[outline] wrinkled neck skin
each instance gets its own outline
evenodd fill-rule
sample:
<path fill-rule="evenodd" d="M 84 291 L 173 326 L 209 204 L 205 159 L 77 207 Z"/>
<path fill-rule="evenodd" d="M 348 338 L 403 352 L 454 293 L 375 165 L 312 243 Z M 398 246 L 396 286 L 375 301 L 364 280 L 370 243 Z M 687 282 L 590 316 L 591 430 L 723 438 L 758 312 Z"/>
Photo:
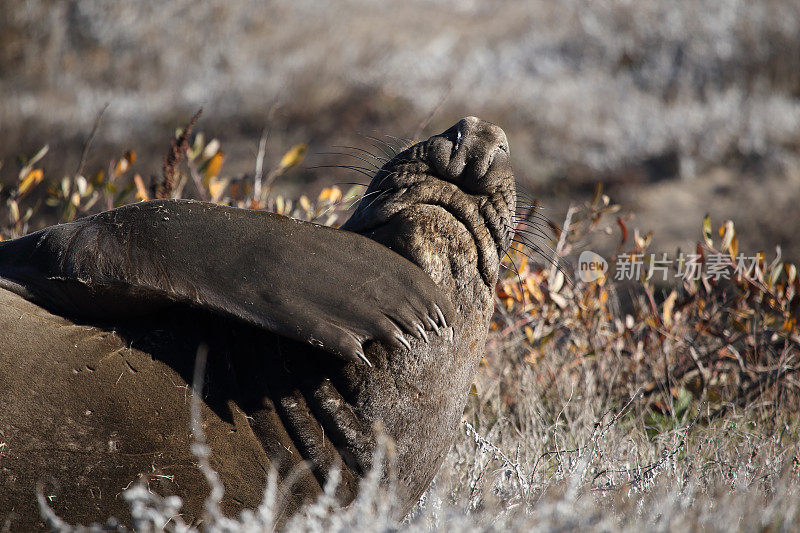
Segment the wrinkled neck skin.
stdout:
<path fill-rule="evenodd" d="M 431 335 L 429 343 L 410 337 L 412 350 L 396 349 L 377 344 L 367 348 L 376 367 L 366 372 L 354 367 L 354 404 L 366 420 L 380 421 L 395 442 L 397 454 L 396 471 L 398 495 L 408 509 L 422 495 L 452 445 L 477 366 L 483 354 L 489 322 L 494 308 L 493 291 L 499 275 L 500 260 L 510 244 L 516 196 L 506 138 L 501 128 L 470 116 L 445 132 L 413 146 L 393 158 L 375 176 L 357 210 L 342 228 L 374 239 L 420 266 L 450 298 L 457 315 L 448 329 Z M 416 471 L 416 476 L 403 474 Z"/>

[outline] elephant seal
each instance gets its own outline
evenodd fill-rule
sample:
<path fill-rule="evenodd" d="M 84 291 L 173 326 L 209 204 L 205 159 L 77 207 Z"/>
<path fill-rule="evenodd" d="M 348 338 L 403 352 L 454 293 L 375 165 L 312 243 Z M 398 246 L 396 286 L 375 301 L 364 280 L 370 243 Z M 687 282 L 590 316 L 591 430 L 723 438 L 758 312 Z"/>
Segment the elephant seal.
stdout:
<path fill-rule="evenodd" d="M 201 418 L 213 466 L 226 490 L 221 506 L 227 514 L 259 506 L 269 471 L 276 469 L 281 483 L 277 504 L 279 524 L 320 493 L 333 466 L 342 474 L 334 495 L 342 506 L 354 500 L 360 479 L 372 466 L 378 424 L 396 443 L 392 473 L 401 512 L 406 513 L 427 487 L 452 444 L 486 338 L 501 257 L 510 245 L 516 196 L 506 137 L 500 127 L 470 116 L 444 132 L 394 155 L 374 176 L 361 204 L 340 230 L 306 226 L 271 215 L 190 202 L 164 201 L 121 208 L 69 226 L 57 226 L 0 247 L 0 394 L 0 516 L 21 530 L 42 527 L 33 492 L 40 482 L 54 511 L 68 522 L 97 522 L 113 515 L 125 522 L 130 514 L 120 494 L 137 479 L 145 479 L 152 490 L 182 497 L 186 521 L 200 520 L 209 488 L 190 450 L 189 386 L 198 345 L 204 343 L 210 352 L 202 392 Z"/>

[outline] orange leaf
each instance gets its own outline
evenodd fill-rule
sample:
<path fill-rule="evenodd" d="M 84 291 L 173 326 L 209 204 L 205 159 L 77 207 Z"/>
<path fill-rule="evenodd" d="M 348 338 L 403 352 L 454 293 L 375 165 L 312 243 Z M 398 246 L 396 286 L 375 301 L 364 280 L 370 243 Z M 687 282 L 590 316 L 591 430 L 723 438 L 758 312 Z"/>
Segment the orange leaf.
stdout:
<path fill-rule="evenodd" d="M 211 197 L 212 202 L 219 202 L 229 182 L 229 179 L 219 179 L 215 177 L 209 180 L 208 187 Z"/>
<path fill-rule="evenodd" d="M 668 297 L 664 302 L 663 307 L 663 313 L 662 319 L 664 324 L 667 329 L 671 328 L 673 323 L 673 313 L 674 305 L 678 296 L 676 291 L 672 290 Z"/>
<path fill-rule="evenodd" d="M 140 174 L 136 174 L 133 179 L 136 189 L 136 199 L 140 201 L 145 201 L 149 199 L 147 192 Z"/>
<path fill-rule="evenodd" d="M 319 196 L 319 201 L 323 201 L 327 200 L 334 203 L 340 200 L 342 196 L 341 190 L 337 187 L 329 187 L 322 190 Z"/>
<path fill-rule="evenodd" d="M 311 206 L 310 202 L 306 196 L 305 195 L 301 195 L 298 201 L 299 204 L 304 211 L 309 212 L 311 211 Z"/>
<path fill-rule="evenodd" d="M 299 143 L 286 152 L 280 161 L 279 168 L 283 171 L 300 164 L 304 158 L 307 150 L 307 145 L 303 143 Z"/>
<path fill-rule="evenodd" d="M 535 340 L 534 333 L 534 329 L 529 326 L 525 326 L 523 329 L 526 338 L 530 344 L 533 344 Z"/>
<path fill-rule="evenodd" d="M 210 158 L 205 166 L 204 170 L 203 183 L 207 188 L 212 178 L 214 178 L 218 176 L 225 158 L 223 151 L 218 151 Z"/>
<path fill-rule="evenodd" d="M 25 196 L 30 190 L 41 182 L 44 174 L 42 169 L 33 169 L 22 179 L 19 185 L 18 189 L 20 196 Z"/>

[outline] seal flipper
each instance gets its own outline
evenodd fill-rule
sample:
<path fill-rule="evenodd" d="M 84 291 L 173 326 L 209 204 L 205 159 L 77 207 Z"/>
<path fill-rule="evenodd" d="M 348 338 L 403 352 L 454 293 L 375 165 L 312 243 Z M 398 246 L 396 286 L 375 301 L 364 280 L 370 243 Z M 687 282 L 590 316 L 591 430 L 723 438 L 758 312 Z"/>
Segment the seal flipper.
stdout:
<path fill-rule="evenodd" d="M 287 218 L 273 213 L 240 209 L 187 200 L 160 200 L 129 205 L 70 223 L 50 227 L 16 240 L 0 243 L 0 284 L 55 312 L 70 317 L 106 322 L 144 314 L 175 304 L 187 304 L 241 320 L 291 338 L 310 343 L 351 361 L 364 360 L 363 344 L 373 339 L 401 346 L 398 335 L 401 331 L 418 336 L 417 323 L 430 330 L 429 317 L 437 321 L 437 307 L 452 317 L 452 304 L 424 271 L 400 255 L 361 235 Z"/>

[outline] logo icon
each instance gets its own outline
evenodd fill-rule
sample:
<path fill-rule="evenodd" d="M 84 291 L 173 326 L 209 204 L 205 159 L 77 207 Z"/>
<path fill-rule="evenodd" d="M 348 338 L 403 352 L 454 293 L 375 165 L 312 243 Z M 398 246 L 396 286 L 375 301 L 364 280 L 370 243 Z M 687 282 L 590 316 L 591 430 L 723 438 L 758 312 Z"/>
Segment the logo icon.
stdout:
<path fill-rule="evenodd" d="M 582 252 L 581 253 L 578 260 L 578 277 L 584 282 L 591 282 L 603 277 L 608 269 L 608 264 L 606 260 L 596 253 L 587 250 Z"/>

